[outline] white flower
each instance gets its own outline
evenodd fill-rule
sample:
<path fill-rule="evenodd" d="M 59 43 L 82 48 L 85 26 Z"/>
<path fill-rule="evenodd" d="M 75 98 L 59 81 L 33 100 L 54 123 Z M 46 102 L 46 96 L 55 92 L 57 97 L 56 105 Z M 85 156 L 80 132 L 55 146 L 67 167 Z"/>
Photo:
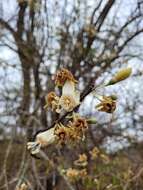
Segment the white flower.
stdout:
<path fill-rule="evenodd" d="M 52 128 L 47 130 L 38 134 L 37 133 L 36 140 L 35 142 L 29 142 L 27 143 L 27 147 L 30 151 L 31 150 L 32 155 L 33 154 L 35 154 L 39 153 L 41 147 L 45 147 L 55 142 L 56 138 L 56 135 L 54 133 L 55 129 L 54 127 Z"/>
<path fill-rule="evenodd" d="M 80 104 L 80 94 L 75 88 L 75 83 L 71 81 L 67 80 L 64 85 L 62 89 L 62 95 L 59 101 L 59 105 L 61 106 L 61 109 L 63 109 L 68 112 L 72 111 L 76 106 Z"/>

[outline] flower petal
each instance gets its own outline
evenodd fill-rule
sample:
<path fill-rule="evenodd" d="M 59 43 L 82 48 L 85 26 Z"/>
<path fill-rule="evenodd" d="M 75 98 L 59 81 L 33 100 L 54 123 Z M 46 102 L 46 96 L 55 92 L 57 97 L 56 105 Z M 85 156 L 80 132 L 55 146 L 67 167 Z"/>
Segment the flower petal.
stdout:
<path fill-rule="evenodd" d="M 62 95 L 74 95 L 75 89 L 75 83 L 71 81 L 67 80 L 64 85 L 62 89 Z"/>
<path fill-rule="evenodd" d="M 54 130 L 56 129 L 52 128 L 50 129 L 49 129 L 43 132 L 39 133 L 36 137 L 36 142 L 40 143 L 42 147 L 44 147 L 48 145 L 53 143 L 54 141 L 55 143 L 56 137 L 54 134 Z"/>

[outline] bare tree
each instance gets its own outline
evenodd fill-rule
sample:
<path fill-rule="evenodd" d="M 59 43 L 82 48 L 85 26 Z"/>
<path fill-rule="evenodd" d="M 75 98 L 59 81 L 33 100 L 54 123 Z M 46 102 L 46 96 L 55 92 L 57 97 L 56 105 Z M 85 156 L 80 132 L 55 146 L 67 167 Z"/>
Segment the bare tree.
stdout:
<path fill-rule="evenodd" d="M 125 7 L 125 11 L 127 11 L 127 16 L 122 16 L 123 9 L 126 4 L 126 3 L 114 0 L 102 1 L 104 0 L 92 1 L 69 1 L 65 0 L 61 2 L 56 1 L 38 0 L 13 0 L 13 10 L 6 14 L 9 7 L 9 1 L 1 2 L 1 7 L 0 26 L 1 30 L 0 35 L 0 47 L 4 49 L 8 48 L 16 58 L 15 64 L 10 60 L 0 60 L 2 67 L 2 72 L 6 75 L 1 77 L 6 79 L 7 70 L 13 72 L 12 69 L 17 70 L 22 79 L 21 83 L 15 88 L 3 80 L 1 85 L 2 90 L 0 94 L 0 101 L 4 104 L 1 116 L 7 118 L 0 121 L 2 126 L 5 125 L 13 128 L 10 131 L 14 132 L 13 139 L 23 144 L 32 138 L 36 131 L 43 130 L 54 126 L 55 121 L 61 121 L 67 114 L 60 116 L 49 111 L 48 113 L 44 110 L 45 100 L 45 95 L 49 92 L 54 89 L 54 84 L 52 80 L 52 75 L 60 68 L 66 68 L 70 70 L 76 78 L 81 81 L 79 88 L 82 92 L 82 101 L 90 93 L 96 84 L 99 77 L 106 72 L 109 72 L 113 68 L 120 67 L 121 63 L 125 63 L 135 58 L 142 59 L 141 51 L 143 46 L 134 47 L 143 32 L 142 21 L 143 17 L 139 2 L 135 1 L 133 3 L 129 1 L 129 8 Z M 63 184 L 60 179 L 64 178 L 52 165 L 52 175 L 41 177 L 43 174 L 43 170 L 37 171 L 35 161 L 32 161 L 32 170 L 29 172 L 27 180 L 31 179 L 32 174 L 37 183 L 34 186 L 34 179 L 31 183 L 31 189 L 50 189 L 49 184 L 54 186 L 54 180 Z M 93 144 L 97 146 L 101 145 L 109 137 L 119 137 L 124 134 L 119 130 L 114 130 L 113 127 L 104 127 L 110 124 L 105 123 L 102 128 L 98 123 L 95 130 L 89 130 L 90 140 L 89 145 Z M 31 160 L 24 151 L 21 159 L 23 162 L 14 182 L 10 177 L 11 182 L 5 181 L 4 188 L 7 184 L 7 189 L 16 183 L 20 183 L 22 178 L 26 175 L 27 169 Z M 14 129 L 20 131 L 21 135 L 15 136 Z M 114 120 L 110 125 L 114 126 Z M 59 151 L 54 152 L 59 155 Z M 88 150 L 88 144 L 85 149 Z M 71 153 L 68 153 L 68 159 Z M 16 80 L 17 76 L 13 76 Z M 2 174 L 2 178 L 6 174 Z M 51 159 L 54 159 L 54 154 Z"/>

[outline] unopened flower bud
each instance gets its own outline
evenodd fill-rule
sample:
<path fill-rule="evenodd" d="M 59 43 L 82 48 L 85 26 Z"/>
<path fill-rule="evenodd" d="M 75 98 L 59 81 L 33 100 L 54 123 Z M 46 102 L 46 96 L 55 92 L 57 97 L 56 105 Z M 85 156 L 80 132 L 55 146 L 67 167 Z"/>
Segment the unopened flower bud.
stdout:
<path fill-rule="evenodd" d="M 113 100 L 117 100 L 117 96 L 115 95 L 110 95 L 111 99 Z"/>
<path fill-rule="evenodd" d="M 131 75 L 132 69 L 130 68 L 127 68 L 123 69 L 116 73 L 109 82 L 109 84 L 108 82 L 106 86 L 115 84 L 121 81 L 126 79 Z"/>
<path fill-rule="evenodd" d="M 96 124 L 97 122 L 96 118 L 89 118 L 87 121 L 88 124 Z"/>

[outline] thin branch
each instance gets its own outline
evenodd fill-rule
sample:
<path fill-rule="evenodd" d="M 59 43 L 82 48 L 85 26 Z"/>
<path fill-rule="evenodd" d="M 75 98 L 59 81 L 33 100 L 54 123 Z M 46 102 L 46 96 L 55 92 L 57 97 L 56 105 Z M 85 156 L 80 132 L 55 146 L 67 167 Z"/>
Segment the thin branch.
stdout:
<path fill-rule="evenodd" d="M 16 32 L 15 31 L 9 24 L 9 23 L 1 18 L 0 19 L 0 25 L 6 29 L 14 36 L 15 36 Z"/>
<path fill-rule="evenodd" d="M 61 178 L 62 176 L 64 180 L 70 190 L 76 190 L 74 188 L 67 178 L 61 171 L 60 167 L 56 167 L 56 169 L 61 176 Z M 48 161 L 52 168 L 53 167 L 55 169 L 54 163 L 52 162 L 44 152 L 40 150 L 40 155 L 44 160 Z"/>
<path fill-rule="evenodd" d="M 124 41 L 124 42 L 118 49 L 118 55 L 124 48 L 125 47 L 126 47 L 128 43 L 132 40 L 137 36 L 142 33 L 143 33 L 143 28 L 137 31 L 132 35 Z"/>
<path fill-rule="evenodd" d="M 96 7 L 95 8 L 92 14 L 91 19 L 91 24 L 93 24 L 94 18 L 96 12 L 99 8 L 101 5 L 103 1 L 104 0 L 100 0 L 100 1 Z"/>
<path fill-rule="evenodd" d="M 97 31 L 100 31 L 100 29 L 102 25 L 104 22 L 104 21 L 108 14 L 111 8 L 115 2 L 115 0 L 108 0 L 108 1 L 100 15 L 94 25 L 97 26 L 98 24 Z"/>

